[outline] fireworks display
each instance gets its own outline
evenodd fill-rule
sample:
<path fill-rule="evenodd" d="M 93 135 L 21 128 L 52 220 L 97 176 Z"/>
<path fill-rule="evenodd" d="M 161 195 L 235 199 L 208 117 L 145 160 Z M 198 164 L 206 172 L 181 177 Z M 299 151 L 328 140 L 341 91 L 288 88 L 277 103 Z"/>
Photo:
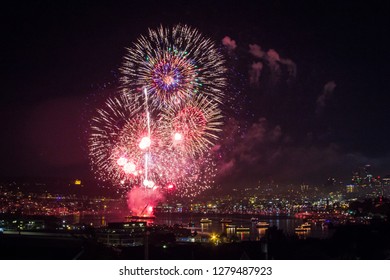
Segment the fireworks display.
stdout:
<path fill-rule="evenodd" d="M 112 181 L 114 185 L 134 190 L 128 193 L 128 202 L 131 209 L 139 214 L 140 209 L 150 209 L 160 195 L 147 195 L 148 193 L 174 190 L 177 194 L 184 196 L 194 196 L 212 185 L 215 174 L 215 167 L 209 150 L 214 146 L 222 127 L 222 114 L 219 108 L 225 84 L 223 59 L 211 40 L 203 37 L 197 30 L 184 25 L 178 25 L 170 29 L 161 27 L 156 30 L 149 30 L 148 36 L 141 36 L 125 56 L 121 72 L 121 89 L 117 95 L 108 99 L 102 108 L 98 109 L 96 115 L 91 122 L 91 132 L 89 144 L 92 167 L 99 179 Z M 136 203 L 137 198 L 150 196 L 149 202 Z M 137 194 L 143 189 L 147 190 L 142 196 Z"/>
<path fill-rule="evenodd" d="M 185 25 L 178 25 L 172 28 L 167 28 L 161 27 L 156 30 L 149 30 L 148 35 L 140 37 L 132 48 L 128 48 L 121 71 L 122 75 L 121 81 L 125 92 L 132 91 L 131 93 L 137 97 L 143 98 L 142 92 L 138 89 L 146 87 L 149 93 L 153 107 L 161 109 L 165 107 L 169 107 L 173 104 L 183 103 L 199 95 L 205 96 L 211 101 L 221 102 L 224 87 L 226 83 L 224 61 L 222 55 L 220 54 L 211 40 L 206 38 L 197 30 Z"/>
<path fill-rule="evenodd" d="M 213 103 L 205 98 L 203 97 L 197 97 L 184 104 L 181 106 L 172 106 L 167 108 L 162 114 L 162 125 L 161 127 L 165 136 L 172 139 L 171 146 L 178 152 L 183 153 L 186 155 L 196 156 L 208 150 L 213 145 L 222 124 L 221 119 L 221 113 L 217 103 Z"/>

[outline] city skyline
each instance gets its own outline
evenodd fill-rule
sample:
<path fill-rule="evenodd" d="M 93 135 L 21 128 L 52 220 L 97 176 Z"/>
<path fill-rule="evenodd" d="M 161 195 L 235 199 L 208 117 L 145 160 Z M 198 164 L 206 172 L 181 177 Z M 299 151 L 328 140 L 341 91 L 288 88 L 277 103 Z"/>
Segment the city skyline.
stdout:
<path fill-rule="evenodd" d="M 141 3 L 110 3 L 100 4 L 75 2 L 55 4 L 44 2 L 7 5 L 1 20 L 5 43 L 2 47 L 3 78 L 1 103 L 3 137 L 1 143 L 2 162 L 0 176 L 56 176 L 92 178 L 87 149 L 88 123 L 97 103 L 116 91 L 118 70 L 125 50 L 139 35 L 160 25 L 189 24 L 213 39 L 226 58 L 229 84 L 226 94 L 232 100 L 229 108 L 233 108 L 225 117 L 225 133 L 214 149 L 221 151 L 217 179 L 220 185 L 232 188 L 234 184 L 252 184 L 258 180 L 296 183 L 300 182 L 319 183 L 330 177 L 352 177 L 352 172 L 364 165 L 371 164 L 375 174 L 386 177 L 390 172 L 387 121 L 389 117 L 387 110 L 389 99 L 385 59 L 388 46 L 385 36 L 389 20 L 386 16 L 386 4 L 372 5 L 351 2 L 339 3 L 335 2 L 295 3 L 250 2 L 243 4 L 236 1 L 184 3 L 169 1 L 166 5 L 153 1 Z"/>

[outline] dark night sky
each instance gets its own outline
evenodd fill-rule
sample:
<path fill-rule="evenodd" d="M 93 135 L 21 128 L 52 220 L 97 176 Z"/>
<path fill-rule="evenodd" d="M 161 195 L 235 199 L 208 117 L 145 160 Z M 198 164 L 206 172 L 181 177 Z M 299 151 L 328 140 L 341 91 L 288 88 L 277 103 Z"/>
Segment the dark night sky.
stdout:
<path fill-rule="evenodd" d="M 189 24 L 214 40 L 223 48 L 222 39 L 227 35 L 236 42 L 237 47 L 226 52 L 228 65 L 232 67 L 231 76 L 232 89 L 247 97 L 246 110 L 240 115 L 246 124 L 239 134 L 233 134 L 237 125 L 231 122 L 227 125 L 226 134 L 232 133 L 231 142 L 221 142 L 226 149 L 223 160 L 219 164 L 221 181 L 248 183 L 271 179 L 282 182 L 324 182 L 328 176 L 348 177 L 358 165 L 371 164 L 376 175 L 390 175 L 389 116 L 389 20 L 390 6 L 384 1 L 202 1 L 131 1 L 112 1 L 92 3 L 96 1 L 9 1 L 0 11 L 1 48 L 0 145 L 0 176 L 50 176 L 91 177 L 86 145 L 86 134 L 90 100 L 101 94 L 115 90 L 116 74 L 126 47 L 149 28 L 180 23 Z M 275 74 L 272 61 L 249 52 L 249 44 L 260 46 L 263 51 L 275 50 L 282 60 L 277 63 L 282 75 Z M 252 63 L 260 62 L 264 65 L 257 83 L 248 82 Z M 296 75 L 286 75 L 289 65 L 296 65 Z"/>

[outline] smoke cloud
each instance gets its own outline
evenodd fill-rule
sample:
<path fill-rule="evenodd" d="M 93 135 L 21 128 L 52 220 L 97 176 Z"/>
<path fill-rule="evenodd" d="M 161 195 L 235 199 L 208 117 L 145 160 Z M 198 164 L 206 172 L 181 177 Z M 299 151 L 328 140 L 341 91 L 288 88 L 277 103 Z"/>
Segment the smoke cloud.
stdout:
<path fill-rule="evenodd" d="M 260 81 L 261 72 L 263 68 L 263 63 L 261 62 L 253 62 L 251 68 L 249 71 L 249 80 L 250 84 L 256 87 L 259 86 L 260 82 Z"/>
<path fill-rule="evenodd" d="M 228 50 L 231 51 L 235 50 L 237 48 L 236 41 L 230 38 L 229 36 L 225 36 L 222 40 L 222 44 L 226 47 L 227 47 Z"/>
<path fill-rule="evenodd" d="M 137 216 L 150 215 L 153 213 L 154 208 L 159 202 L 164 200 L 164 195 L 160 192 L 158 188 L 156 189 L 152 189 L 140 187 L 136 187 L 132 189 L 127 193 L 127 203 L 129 210 L 131 210 L 132 214 Z"/>
<path fill-rule="evenodd" d="M 316 103 L 317 105 L 316 109 L 316 113 L 317 115 L 321 113 L 324 109 L 326 105 L 333 96 L 333 93 L 336 86 L 336 84 L 334 81 L 330 81 L 326 83 L 323 88 L 322 94 L 318 96 Z"/>
<path fill-rule="evenodd" d="M 313 142 L 314 134 L 308 133 L 307 138 L 298 140 L 284 132 L 281 125 L 274 125 L 265 118 L 261 118 L 249 127 L 244 134 L 240 135 L 236 134 L 234 139 L 229 139 L 229 142 L 222 143 L 222 147 L 226 146 L 233 147 L 222 158 L 218 165 L 218 180 L 223 180 L 230 177 L 229 182 L 239 182 L 240 185 L 232 185 L 229 187 L 243 187 L 246 185 L 254 185 L 260 180 L 275 180 L 282 183 L 289 183 L 316 182 L 320 184 L 326 182 L 327 176 L 334 176 L 340 178 L 345 178 L 345 174 L 349 174 L 358 166 L 363 165 L 369 162 L 375 162 L 376 168 L 381 168 L 384 162 L 383 158 L 370 159 L 359 153 L 353 153 L 345 151 L 341 146 L 334 143 L 330 143 L 323 145 Z M 238 128 L 230 127 L 233 132 Z"/>
<path fill-rule="evenodd" d="M 249 44 L 249 53 L 253 55 L 253 56 L 258 58 L 262 58 L 266 55 L 265 54 L 262 50 L 260 46 L 256 44 Z"/>
<path fill-rule="evenodd" d="M 260 73 L 259 72 L 259 64 L 257 63 L 262 63 L 261 67 L 260 72 L 266 67 L 269 73 L 269 78 L 270 86 L 275 86 L 281 79 L 283 75 L 286 77 L 286 82 L 291 83 L 296 78 L 297 70 L 296 64 L 292 60 L 288 58 L 282 58 L 276 50 L 270 49 L 265 53 L 260 46 L 256 44 L 249 44 L 249 53 L 256 58 L 260 60 L 253 63 L 250 71 L 249 72 L 249 80 L 251 85 L 257 87 L 259 84 Z"/>

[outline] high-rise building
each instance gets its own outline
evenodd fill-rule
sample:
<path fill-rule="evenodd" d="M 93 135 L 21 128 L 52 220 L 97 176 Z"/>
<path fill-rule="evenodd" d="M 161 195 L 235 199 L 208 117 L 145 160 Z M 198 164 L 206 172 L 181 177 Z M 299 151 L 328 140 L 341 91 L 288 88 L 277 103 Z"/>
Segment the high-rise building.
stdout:
<path fill-rule="evenodd" d="M 389 197 L 390 195 L 390 175 L 386 175 L 388 176 L 383 177 L 381 181 L 382 185 L 383 193 L 383 195 Z"/>
<path fill-rule="evenodd" d="M 352 193 L 356 192 L 356 186 L 354 184 L 350 184 L 346 186 L 346 192 L 348 193 Z"/>

